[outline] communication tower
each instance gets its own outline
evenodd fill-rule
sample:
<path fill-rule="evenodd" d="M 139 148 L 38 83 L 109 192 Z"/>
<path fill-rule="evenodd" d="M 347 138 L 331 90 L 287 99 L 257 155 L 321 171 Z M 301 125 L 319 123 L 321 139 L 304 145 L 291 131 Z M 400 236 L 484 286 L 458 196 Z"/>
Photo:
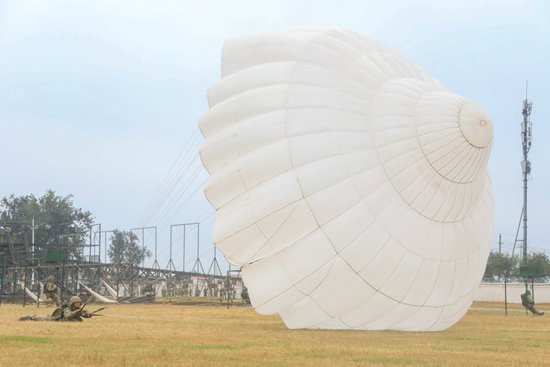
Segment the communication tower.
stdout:
<path fill-rule="evenodd" d="M 523 158 L 521 165 L 523 181 L 523 204 L 522 213 L 520 217 L 520 221 L 523 225 L 523 236 L 521 241 L 522 245 L 522 261 L 524 264 L 527 260 L 527 230 L 528 226 L 527 223 L 528 219 L 527 202 L 528 185 L 527 182 L 531 172 L 531 163 L 528 158 L 528 154 L 532 144 L 532 124 L 531 120 L 532 102 L 528 100 L 526 92 L 526 98 L 522 104 L 522 111 L 523 119 L 521 123 L 521 135 Z M 518 241 L 519 229 L 519 224 L 515 243 L 520 242 Z"/>

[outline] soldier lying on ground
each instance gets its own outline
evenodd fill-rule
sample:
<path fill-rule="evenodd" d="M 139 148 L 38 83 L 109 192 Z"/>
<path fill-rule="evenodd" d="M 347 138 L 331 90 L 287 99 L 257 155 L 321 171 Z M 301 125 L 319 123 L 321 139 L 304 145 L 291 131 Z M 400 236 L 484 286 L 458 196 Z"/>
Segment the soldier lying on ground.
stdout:
<path fill-rule="evenodd" d="M 70 298 L 69 304 L 64 303 L 61 307 L 57 308 L 50 316 L 44 316 L 30 315 L 21 317 L 18 321 L 83 321 L 83 318 L 90 318 L 94 316 L 94 312 L 88 312 L 84 310 L 84 305 L 81 304 L 81 300 L 78 296 L 74 296 Z"/>
<path fill-rule="evenodd" d="M 522 303 L 523 306 L 525 307 L 535 315 L 539 315 L 543 317 L 544 313 L 539 311 L 535 308 L 535 303 L 531 296 L 531 292 L 527 289 L 525 293 L 521 295 Z"/>

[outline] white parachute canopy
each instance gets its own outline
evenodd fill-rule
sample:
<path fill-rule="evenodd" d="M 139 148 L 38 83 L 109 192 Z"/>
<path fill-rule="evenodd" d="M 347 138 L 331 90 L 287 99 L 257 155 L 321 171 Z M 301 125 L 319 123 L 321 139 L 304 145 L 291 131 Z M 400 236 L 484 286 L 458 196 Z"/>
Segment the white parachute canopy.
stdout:
<path fill-rule="evenodd" d="M 239 264 L 254 308 L 262 314 L 279 313 L 289 328 L 440 330 L 450 327 L 466 313 L 482 277 L 490 247 L 493 205 L 487 162 L 492 144 L 492 122 L 484 110 L 472 101 L 452 93 L 422 69 L 388 47 L 372 39 L 345 30 L 316 28 L 245 36 L 227 41 L 222 49 L 222 79 L 208 90 L 209 109 L 198 123 L 205 138 L 200 157 L 210 174 L 204 193 L 217 210 L 213 233 L 214 243 L 232 263 Z"/>
<path fill-rule="evenodd" d="M 79 281 L 78 284 L 86 290 L 90 295 L 94 297 L 97 302 L 106 303 L 118 303 L 118 302 L 107 298 L 99 294 Z"/>

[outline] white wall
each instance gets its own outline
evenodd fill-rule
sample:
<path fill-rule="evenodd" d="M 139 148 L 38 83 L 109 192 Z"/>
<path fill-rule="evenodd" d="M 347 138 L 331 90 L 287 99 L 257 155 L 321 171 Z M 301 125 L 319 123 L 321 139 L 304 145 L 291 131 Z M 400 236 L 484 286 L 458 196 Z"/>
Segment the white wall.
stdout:
<path fill-rule="evenodd" d="M 482 283 L 474 295 L 474 301 L 497 302 L 504 302 L 504 283 Z M 520 295 L 525 292 L 525 288 L 524 283 L 507 283 L 507 298 L 509 303 L 516 303 L 521 304 L 521 299 Z M 536 303 L 550 303 L 550 284 L 534 284 L 534 299 Z"/>

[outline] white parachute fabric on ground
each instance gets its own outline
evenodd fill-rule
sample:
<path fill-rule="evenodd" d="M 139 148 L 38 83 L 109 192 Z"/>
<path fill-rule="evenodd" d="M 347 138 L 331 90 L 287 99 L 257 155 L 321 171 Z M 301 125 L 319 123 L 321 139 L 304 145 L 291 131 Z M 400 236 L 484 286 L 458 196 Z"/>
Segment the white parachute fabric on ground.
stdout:
<path fill-rule="evenodd" d="M 103 280 L 102 281 L 103 284 L 107 290 L 111 295 L 113 297 L 118 298 L 118 293 L 110 286 Z"/>
<path fill-rule="evenodd" d="M 23 282 L 19 282 L 20 286 L 23 287 L 24 287 L 25 293 L 32 299 L 36 302 L 38 302 L 38 297 L 36 294 L 26 287 L 25 288 Z M 40 302 L 47 302 L 47 300 L 41 297 L 40 300 Z M 41 285 L 40 285 L 41 287 L 43 286 Z"/>
<path fill-rule="evenodd" d="M 27 296 L 31 297 L 34 302 L 38 302 L 38 298 L 34 292 L 29 289 L 30 288 L 25 287 L 25 293 L 27 293 Z M 41 298 L 40 301 L 41 302 L 46 302 L 46 300 Z"/>
<path fill-rule="evenodd" d="M 107 298 L 99 294 L 79 281 L 78 283 L 89 293 L 94 297 L 97 302 L 104 303 L 118 303 L 118 302 Z"/>
<path fill-rule="evenodd" d="M 31 291 L 26 287 L 25 286 L 25 291 L 28 296 L 36 302 L 38 301 L 38 297 Z M 40 301 L 43 302 L 43 300 Z"/>
<path fill-rule="evenodd" d="M 493 203 L 487 165 L 492 143 L 492 123 L 485 111 L 474 102 L 446 90 L 440 83 L 411 61 L 379 42 L 346 30 L 313 28 L 293 31 L 256 34 L 226 41 L 222 51 L 222 79 L 208 91 L 209 109 L 198 123 L 205 138 L 200 157 L 210 174 L 204 193 L 217 211 L 213 231 L 214 242 L 230 261 L 242 266 L 242 275 L 254 307 L 261 313 L 279 313 L 289 328 L 440 330 L 450 327 L 466 313 L 481 279 L 490 247 Z"/>

